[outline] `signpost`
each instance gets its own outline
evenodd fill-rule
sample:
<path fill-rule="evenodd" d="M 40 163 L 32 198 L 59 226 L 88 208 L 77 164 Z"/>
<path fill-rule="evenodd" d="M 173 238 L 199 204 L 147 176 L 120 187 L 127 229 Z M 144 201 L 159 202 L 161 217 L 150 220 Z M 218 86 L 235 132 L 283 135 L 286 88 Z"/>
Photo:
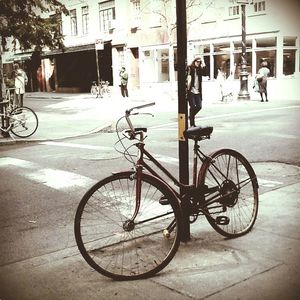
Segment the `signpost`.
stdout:
<path fill-rule="evenodd" d="M 96 63 L 97 71 L 97 85 L 101 84 L 100 83 L 100 76 L 99 65 L 98 50 L 104 50 L 104 43 L 103 39 L 96 39 L 95 44 Z"/>

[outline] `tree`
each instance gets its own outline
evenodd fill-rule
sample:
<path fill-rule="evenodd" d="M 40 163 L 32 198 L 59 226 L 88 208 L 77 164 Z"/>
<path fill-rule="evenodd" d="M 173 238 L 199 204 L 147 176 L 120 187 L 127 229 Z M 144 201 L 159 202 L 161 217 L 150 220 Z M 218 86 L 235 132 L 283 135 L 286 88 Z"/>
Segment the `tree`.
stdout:
<path fill-rule="evenodd" d="M 20 49 L 31 49 L 40 50 L 44 47 L 55 48 L 63 46 L 63 37 L 59 29 L 58 19 L 54 17 L 46 18 L 41 17 L 43 14 L 52 12 L 57 16 L 62 14 L 60 13 L 68 14 L 68 11 L 62 3 L 56 0 L 49 0 L 45 1 L 41 0 L 28 0 L 24 1 L 20 0 L 0 0 L 0 31 L 1 43 L 4 48 L 6 47 L 7 38 L 12 38 L 14 47 L 14 51 L 18 42 Z"/>
<path fill-rule="evenodd" d="M 12 50 L 16 50 L 18 48 L 22 50 L 31 49 L 36 52 L 40 52 L 43 47 L 49 47 L 50 49 L 63 47 L 63 36 L 60 30 L 60 17 L 62 13 L 68 14 L 68 11 L 62 3 L 56 0 L 0 0 L 0 102 L 3 102 L 2 89 L 3 78 L 2 53 L 2 49 L 7 50 L 7 40 L 10 39 L 12 43 Z M 47 18 L 43 18 L 42 15 L 50 13 L 53 12 L 53 17 Z M 2 126 L 5 126 L 5 120 L 2 119 Z M 1 105 L 1 111 L 3 108 Z M 5 136 L 5 133 L 1 133 Z"/>
<path fill-rule="evenodd" d="M 176 23 L 176 5 L 175 0 L 150 0 L 145 2 L 145 6 L 143 9 L 145 13 L 157 15 L 160 19 L 161 26 L 166 32 L 168 37 L 169 45 L 169 57 L 170 83 L 173 84 L 175 80 L 174 59 L 174 46 L 176 37 L 175 33 L 177 24 Z M 187 34 L 189 31 L 189 29 L 193 23 L 197 22 L 201 18 L 208 8 L 212 6 L 215 0 L 187 0 L 186 4 L 187 20 Z"/>

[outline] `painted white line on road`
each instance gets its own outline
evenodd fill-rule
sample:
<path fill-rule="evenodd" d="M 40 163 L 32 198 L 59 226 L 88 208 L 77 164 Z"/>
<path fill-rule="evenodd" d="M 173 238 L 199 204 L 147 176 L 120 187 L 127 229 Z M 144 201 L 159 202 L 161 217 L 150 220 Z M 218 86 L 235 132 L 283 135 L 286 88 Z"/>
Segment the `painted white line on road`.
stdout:
<path fill-rule="evenodd" d="M 282 134 L 278 133 L 268 132 L 270 133 L 263 133 L 263 135 L 268 136 L 281 138 L 292 139 L 300 139 L 300 137 L 295 135 Z"/>
<path fill-rule="evenodd" d="M 295 106 L 291 106 L 279 107 L 273 108 L 261 109 L 250 111 L 239 112 L 224 114 L 217 115 L 205 117 L 203 117 L 202 116 L 198 119 L 202 120 L 206 120 L 217 119 L 227 117 L 231 117 L 245 115 L 253 114 L 271 111 L 278 110 L 291 109 L 300 108 L 300 106 L 296 105 Z M 149 127 L 150 129 L 154 129 L 162 127 L 177 125 L 179 123 L 177 122 L 172 122 L 170 123 Z"/>
<path fill-rule="evenodd" d="M 28 161 L 27 161 L 20 159 L 9 157 L 4 157 L 0 158 L 0 167 L 14 166 L 22 168 L 30 169 L 37 168 L 38 164 Z"/>
<path fill-rule="evenodd" d="M 79 148 L 83 149 L 98 150 L 114 150 L 114 148 L 112 147 L 98 146 L 90 145 L 78 144 L 74 143 L 56 142 L 52 141 L 49 141 L 45 142 L 41 142 L 38 144 L 44 145 L 57 146 L 62 147 Z"/>
<path fill-rule="evenodd" d="M 91 179 L 91 178 L 74 173 L 57 169 L 45 168 L 43 166 L 36 163 L 24 160 L 8 157 L 0 158 L 0 168 L 17 167 L 18 169 L 18 176 L 22 176 L 35 182 L 39 183 L 57 190 L 64 190 L 69 188 L 84 187 L 88 187 L 96 183 L 96 180 Z"/>
<path fill-rule="evenodd" d="M 96 181 L 84 176 L 70 172 L 54 169 L 49 169 L 45 168 L 45 169 L 36 170 L 35 172 L 26 173 L 24 176 L 29 179 L 43 184 L 54 189 L 59 190 L 70 188 L 81 187 L 86 187 L 96 183 Z"/>

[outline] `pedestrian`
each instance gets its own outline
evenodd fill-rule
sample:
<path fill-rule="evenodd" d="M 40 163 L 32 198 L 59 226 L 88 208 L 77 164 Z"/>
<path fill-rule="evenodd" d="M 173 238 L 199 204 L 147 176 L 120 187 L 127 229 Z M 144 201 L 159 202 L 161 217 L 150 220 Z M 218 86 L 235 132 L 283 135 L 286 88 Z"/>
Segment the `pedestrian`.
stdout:
<path fill-rule="evenodd" d="M 224 94 L 224 87 L 225 79 L 225 75 L 222 71 L 221 68 L 218 68 L 218 72 L 216 80 L 220 89 L 221 95 L 221 100 L 223 103 L 225 95 Z"/>
<path fill-rule="evenodd" d="M 13 66 L 14 70 L 14 78 L 15 86 L 16 100 L 16 104 L 19 108 L 19 106 L 23 106 L 23 102 L 25 91 L 25 85 L 27 84 L 28 80 L 28 78 L 25 72 L 20 68 L 19 64 L 15 63 Z"/>
<path fill-rule="evenodd" d="M 120 73 L 119 72 L 120 79 L 120 83 L 121 93 L 123 97 L 128 97 L 128 91 L 127 87 L 128 81 L 128 73 L 126 71 L 125 67 L 122 67 Z"/>
<path fill-rule="evenodd" d="M 43 76 L 42 69 L 41 65 L 40 65 L 37 70 L 36 72 L 36 76 L 38 83 L 38 91 L 42 92 L 43 90 Z"/>
<path fill-rule="evenodd" d="M 201 110 L 202 106 L 202 80 L 203 70 L 205 67 L 205 63 L 203 59 L 199 57 L 198 57 L 193 60 L 193 62 L 188 66 L 187 71 L 187 91 L 188 91 L 187 95 L 190 108 L 189 113 L 190 125 L 191 127 L 195 127 L 195 115 Z"/>
<path fill-rule="evenodd" d="M 261 102 L 264 102 L 263 95 L 264 93 L 266 102 L 268 102 L 267 87 L 267 77 L 269 76 L 270 72 L 269 68 L 266 66 L 268 65 L 267 61 L 263 61 L 261 64 L 261 68 L 258 71 L 256 78 L 258 85 L 258 90 L 260 94 L 261 100 Z"/>

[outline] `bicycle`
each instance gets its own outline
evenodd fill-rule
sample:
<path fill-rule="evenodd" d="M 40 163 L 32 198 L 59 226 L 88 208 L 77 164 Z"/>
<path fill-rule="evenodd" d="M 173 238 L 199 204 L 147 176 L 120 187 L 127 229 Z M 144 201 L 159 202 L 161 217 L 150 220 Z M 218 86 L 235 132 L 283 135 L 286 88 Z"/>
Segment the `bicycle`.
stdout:
<path fill-rule="evenodd" d="M 118 141 L 124 148 L 123 154 L 133 165 L 132 170 L 116 173 L 98 182 L 87 191 L 81 200 L 76 211 L 74 226 L 75 237 L 78 248 L 83 257 L 90 266 L 100 273 L 115 280 L 123 280 L 142 279 L 152 276 L 167 266 L 174 256 L 180 244 L 183 223 L 182 204 L 186 204 L 188 209 L 189 223 L 195 222 L 200 215 L 204 215 L 212 227 L 219 233 L 228 238 L 236 238 L 249 232 L 254 225 L 258 210 L 258 182 L 254 171 L 247 159 L 237 151 L 230 149 L 220 149 L 206 156 L 200 149 L 199 142 L 210 138 L 214 127 L 194 127 L 187 129 L 184 133 L 186 139 L 190 139 L 194 141 L 193 179 L 191 184 L 184 184 L 180 182 L 145 149 L 145 141 L 147 128 L 134 128 L 130 116 L 139 114 L 138 110 L 154 104 L 150 103 L 126 110 L 125 115 L 119 119 L 116 125 Z M 124 117 L 129 129 L 122 130 L 122 137 L 118 131 L 119 123 Z M 124 140 L 134 141 L 132 145 L 125 147 Z M 138 150 L 136 155 L 130 153 L 133 146 Z M 203 163 L 198 171 L 198 164 L 199 159 Z M 166 181 L 163 176 L 171 180 L 173 184 Z M 152 163 L 158 170 L 154 169 L 148 162 Z M 176 189 L 183 190 L 179 193 Z"/>
<path fill-rule="evenodd" d="M 29 108 L 24 106 L 20 107 L 16 107 L 13 109 L 9 109 L 9 101 L 0 102 L 0 106 L 2 109 L 0 115 L 4 127 L 0 127 L 0 131 L 7 133 L 12 132 L 15 136 L 23 138 L 29 137 L 35 133 L 38 127 L 38 118 L 36 114 L 33 110 Z"/>
<path fill-rule="evenodd" d="M 100 83 L 98 86 L 95 80 L 94 82 L 93 80 L 92 84 L 90 92 L 91 92 L 91 95 L 96 96 L 97 99 L 98 97 L 102 98 L 106 96 L 110 97 L 111 95 L 111 91 L 109 87 L 109 82 L 107 81 L 100 81 Z"/>
<path fill-rule="evenodd" d="M 6 88 L 5 93 L 5 101 L 8 101 L 8 109 L 12 110 L 13 109 L 17 107 L 16 100 L 17 95 L 16 94 L 16 89 L 14 88 Z"/>

